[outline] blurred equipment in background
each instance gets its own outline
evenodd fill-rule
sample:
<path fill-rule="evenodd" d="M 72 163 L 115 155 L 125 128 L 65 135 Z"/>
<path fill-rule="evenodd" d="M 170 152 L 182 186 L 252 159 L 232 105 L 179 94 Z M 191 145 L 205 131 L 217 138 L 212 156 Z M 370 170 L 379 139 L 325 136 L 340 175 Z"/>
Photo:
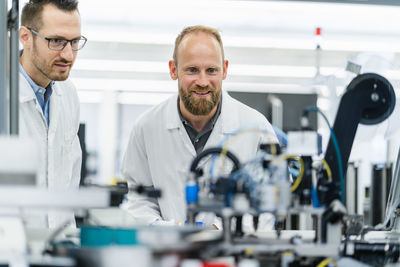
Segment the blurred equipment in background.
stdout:
<path fill-rule="evenodd" d="M 0 186 L 12 185 L 17 186 L 17 185 L 26 186 L 36 186 L 37 182 L 38 167 L 41 160 L 39 150 L 34 140 L 26 139 L 21 139 L 17 137 L 0 137 Z"/>
<path fill-rule="evenodd" d="M 299 119 L 304 109 L 308 106 L 316 106 L 317 104 L 318 94 L 309 94 L 279 93 L 275 93 L 243 92 L 235 92 L 233 91 L 228 93 L 234 98 L 245 104 L 250 106 L 261 113 L 274 125 L 272 121 L 274 115 L 270 112 L 277 111 L 278 113 L 277 117 L 281 116 L 279 112 L 279 108 L 272 107 L 272 103 L 268 100 L 269 96 L 273 96 L 274 99 L 279 99 L 282 103 L 282 126 L 278 128 L 286 132 L 301 128 Z M 317 118 L 316 114 L 311 113 L 309 117 L 310 128 L 317 129 Z"/>
<path fill-rule="evenodd" d="M 270 108 L 269 112 L 267 113 L 271 115 L 271 118 L 270 123 L 280 129 L 284 128 L 283 127 L 283 103 L 281 99 L 276 96 L 272 94 L 271 94 L 267 96 L 268 105 Z"/>
<path fill-rule="evenodd" d="M 391 165 L 383 164 L 374 164 L 372 167 L 371 195 L 370 202 L 370 207 L 372 207 L 370 213 L 370 220 L 369 224 L 373 226 L 379 224 L 384 221 L 386 208 L 388 205 L 387 199 L 388 201 L 390 187 L 392 179 L 392 169 Z"/>
<path fill-rule="evenodd" d="M 80 186 L 84 185 L 85 183 L 85 179 L 87 175 L 87 155 L 88 155 L 86 147 L 86 126 L 84 123 L 80 123 L 78 133 L 78 137 L 79 139 L 82 152 L 82 158 L 81 173 Z"/>
<path fill-rule="evenodd" d="M 400 195 L 400 149 L 399 149 L 394 172 L 390 187 L 389 195 L 387 201 L 386 210 L 385 214 L 386 218 L 390 218 L 388 222 L 390 225 L 385 225 L 389 230 L 393 230 L 394 233 L 400 233 L 400 211 L 399 213 Z"/>
<path fill-rule="evenodd" d="M 359 203 L 359 177 L 358 173 L 359 169 L 358 165 L 354 162 L 349 162 L 346 175 L 345 194 L 344 201 L 345 199 L 346 207 L 349 215 L 350 214 L 359 214 L 359 207 L 358 209 Z"/>

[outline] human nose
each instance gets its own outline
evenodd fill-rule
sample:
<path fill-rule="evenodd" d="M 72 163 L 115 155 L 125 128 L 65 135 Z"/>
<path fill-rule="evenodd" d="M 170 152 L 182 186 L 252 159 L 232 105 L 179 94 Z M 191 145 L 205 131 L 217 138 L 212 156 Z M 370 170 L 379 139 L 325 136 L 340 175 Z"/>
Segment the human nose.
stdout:
<path fill-rule="evenodd" d="M 65 60 L 72 61 L 74 56 L 74 51 L 73 53 L 71 42 L 68 42 L 64 48 L 61 52 L 61 55 Z"/>
<path fill-rule="evenodd" d="M 200 72 L 196 80 L 196 85 L 200 87 L 207 87 L 209 83 L 207 76 L 204 72 Z"/>

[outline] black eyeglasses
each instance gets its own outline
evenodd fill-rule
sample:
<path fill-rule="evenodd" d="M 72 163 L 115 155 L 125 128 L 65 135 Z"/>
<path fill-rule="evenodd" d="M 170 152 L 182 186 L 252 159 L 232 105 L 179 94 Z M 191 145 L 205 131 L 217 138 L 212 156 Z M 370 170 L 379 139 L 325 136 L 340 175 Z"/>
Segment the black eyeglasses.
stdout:
<path fill-rule="evenodd" d="M 82 49 L 85 45 L 87 41 L 87 38 L 82 36 L 81 38 L 72 40 L 69 40 L 57 38 L 48 38 L 30 28 L 28 28 L 31 32 L 40 37 L 48 41 L 48 48 L 52 50 L 60 51 L 64 49 L 68 43 L 68 41 L 71 45 L 72 50 L 75 51 Z"/>

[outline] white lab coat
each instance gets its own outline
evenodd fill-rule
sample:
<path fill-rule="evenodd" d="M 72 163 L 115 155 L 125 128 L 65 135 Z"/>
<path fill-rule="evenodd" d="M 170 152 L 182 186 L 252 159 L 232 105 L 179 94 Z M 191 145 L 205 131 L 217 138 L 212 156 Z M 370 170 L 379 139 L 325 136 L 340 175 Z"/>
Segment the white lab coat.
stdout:
<path fill-rule="evenodd" d="M 39 144 L 40 150 L 40 157 L 41 163 L 37 180 L 37 185 L 51 189 L 61 189 L 76 188 L 79 186 L 82 155 L 79 140 L 77 134 L 79 126 L 79 102 L 76 90 L 72 83 L 68 80 L 61 82 L 55 82 L 50 101 L 50 125 L 48 129 L 45 117 L 39 104 L 32 88 L 22 74 L 20 74 L 19 131 L 19 136 L 32 138 Z M 73 219 L 73 214 L 69 211 L 68 213 L 50 212 L 46 218 L 30 217 L 27 222 L 28 227 L 46 227 L 55 228 L 68 219 Z"/>
<path fill-rule="evenodd" d="M 196 156 L 196 151 L 179 117 L 177 106 L 177 94 L 143 114 L 136 122 L 133 128 L 122 165 L 122 174 L 126 179 L 130 187 L 138 185 L 153 186 L 162 190 L 162 197 L 157 201 L 151 200 L 133 193 L 128 193 L 128 210 L 137 222 L 141 224 L 151 224 L 161 221 L 182 222 L 186 221 L 185 183 L 191 162 Z M 262 114 L 232 98 L 223 90 L 221 113 L 204 148 L 214 147 L 219 145 L 222 140 L 240 128 L 255 127 L 266 130 L 273 136 L 272 141 L 277 142 L 272 126 Z M 237 156 L 242 163 L 253 157 L 256 153 L 263 136 L 258 133 L 243 134 L 229 146 L 229 150 Z"/>

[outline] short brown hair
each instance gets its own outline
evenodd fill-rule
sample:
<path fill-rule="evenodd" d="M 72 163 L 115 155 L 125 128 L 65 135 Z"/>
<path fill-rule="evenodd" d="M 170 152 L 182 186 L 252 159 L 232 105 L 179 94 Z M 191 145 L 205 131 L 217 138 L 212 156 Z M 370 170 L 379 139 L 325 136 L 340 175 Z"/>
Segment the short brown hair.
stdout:
<path fill-rule="evenodd" d="M 43 26 L 42 17 L 42 13 L 44 6 L 48 4 L 52 4 L 61 10 L 69 12 L 73 11 L 78 10 L 78 0 L 31 0 L 23 7 L 21 15 L 21 25 L 27 27 L 34 29 L 37 31 Z"/>
<path fill-rule="evenodd" d="M 203 32 L 211 35 L 214 36 L 220 45 L 222 53 L 222 60 L 224 60 L 224 50 L 222 40 L 219 31 L 216 29 L 211 27 L 199 25 L 195 25 L 197 26 L 191 26 L 184 28 L 181 32 L 177 37 L 175 41 L 175 43 L 173 55 L 173 61 L 174 59 L 176 65 L 178 64 L 177 57 L 177 52 L 179 44 L 180 44 L 185 36 L 190 33 L 201 32 Z"/>

